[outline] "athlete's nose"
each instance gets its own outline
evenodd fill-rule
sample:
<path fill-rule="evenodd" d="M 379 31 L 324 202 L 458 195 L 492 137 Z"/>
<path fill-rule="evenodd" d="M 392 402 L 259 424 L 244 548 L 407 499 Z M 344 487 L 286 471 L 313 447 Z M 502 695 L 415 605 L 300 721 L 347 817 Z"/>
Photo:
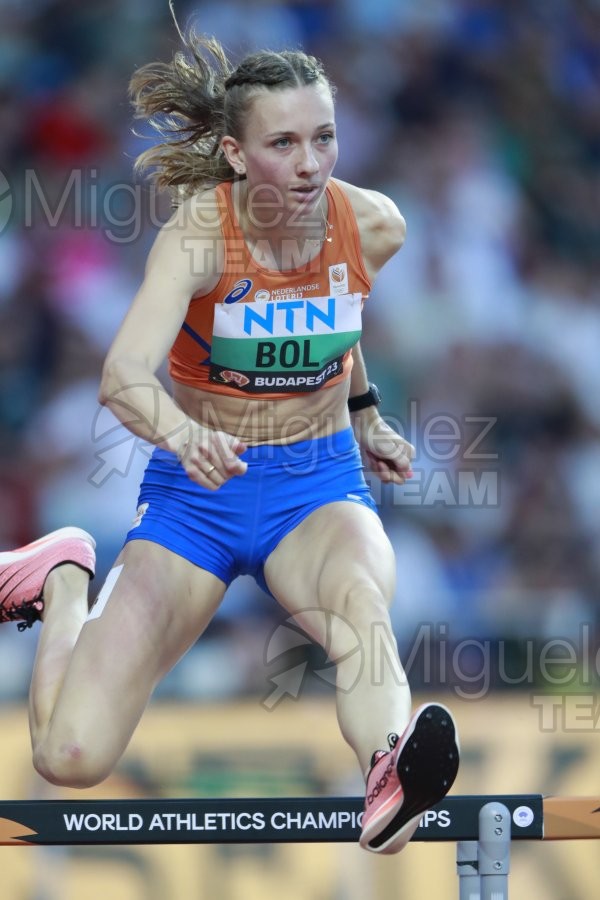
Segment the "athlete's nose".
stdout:
<path fill-rule="evenodd" d="M 319 163 L 315 155 L 312 144 L 308 144 L 308 145 L 301 147 L 300 154 L 297 164 L 297 175 L 311 175 L 316 174 L 319 170 Z"/>

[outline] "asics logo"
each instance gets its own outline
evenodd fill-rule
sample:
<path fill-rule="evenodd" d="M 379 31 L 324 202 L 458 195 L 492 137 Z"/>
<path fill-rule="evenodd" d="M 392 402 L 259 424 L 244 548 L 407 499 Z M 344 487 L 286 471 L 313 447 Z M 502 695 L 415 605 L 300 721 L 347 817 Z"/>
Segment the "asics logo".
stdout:
<path fill-rule="evenodd" d="M 386 768 L 382 777 L 376 782 L 372 791 L 367 796 L 367 804 L 371 805 L 387 785 L 390 778 L 394 770 L 394 765 L 391 761 Z"/>

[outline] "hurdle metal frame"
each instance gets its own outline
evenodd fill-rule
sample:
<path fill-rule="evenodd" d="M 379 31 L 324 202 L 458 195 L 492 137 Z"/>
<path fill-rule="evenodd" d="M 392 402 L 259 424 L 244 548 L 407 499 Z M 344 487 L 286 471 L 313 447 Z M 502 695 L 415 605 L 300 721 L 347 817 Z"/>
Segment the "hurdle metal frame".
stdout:
<path fill-rule="evenodd" d="M 333 843 L 358 841 L 364 800 L 360 797 L 328 797 L 324 798 L 292 798 L 92 800 L 0 801 L 0 846 L 167 844 Z M 512 840 L 555 840 L 600 838 L 600 797 L 544 797 L 538 794 L 450 796 L 423 815 L 413 841 L 457 842 L 457 868 L 460 900 L 507 900 L 510 850 Z"/>

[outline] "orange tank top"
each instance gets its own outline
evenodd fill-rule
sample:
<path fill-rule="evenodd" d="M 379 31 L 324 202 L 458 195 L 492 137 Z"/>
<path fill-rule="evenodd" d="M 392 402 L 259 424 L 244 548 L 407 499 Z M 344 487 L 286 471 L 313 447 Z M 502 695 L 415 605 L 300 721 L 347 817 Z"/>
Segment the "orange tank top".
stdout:
<path fill-rule="evenodd" d="M 338 182 L 331 178 L 327 186 L 329 240 L 324 240 L 319 254 L 308 262 L 301 259 L 303 241 L 289 240 L 290 267 L 281 271 L 264 268 L 248 250 L 234 210 L 231 194 L 232 182 L 224 182 L 216 187 L 217 201 L 222 211 L 222 231 L 224 242 L 224 271 L 216 287 L 208 294 L 191 300 L 185 320 L 169 354 L 169 373 L 175 381 L 210 392 L 261 399 L 282 399 L 333 385 L 348 377 L 352 366 L 351 350 L 360 337 L 362 306 L 371 286 L 362 258 L 357 222 L 348 198 Z"/>

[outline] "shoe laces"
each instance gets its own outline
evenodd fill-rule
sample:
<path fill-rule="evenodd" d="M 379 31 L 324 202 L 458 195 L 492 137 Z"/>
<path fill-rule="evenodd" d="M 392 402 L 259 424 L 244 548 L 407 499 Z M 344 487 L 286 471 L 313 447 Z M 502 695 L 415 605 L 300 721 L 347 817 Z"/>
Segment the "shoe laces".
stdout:
<path fill-rule="evenodd" d="M 36 608 L 35 604 L 39 602 L 38 600 L 27 603 L 23 603 L 18 607 L 12 606 L 7 609 L 2 609 L 2 621 L 6 622 L 17 620 L 17 629 L 20 632 L 32 627 L 36 621 L 40 620 L 40 610 Z"/>
<path fill-rule="evenodd" d="M 380 749 L 375 751 L 372 756 L 370 766 L 371 770 L 377 762 L 384 756 L 391 752 L 395 747 L 399 739 L 398 733 L 390 733 L 387 738 L 389 746 L 389 750 L 384 750 Z"/>

